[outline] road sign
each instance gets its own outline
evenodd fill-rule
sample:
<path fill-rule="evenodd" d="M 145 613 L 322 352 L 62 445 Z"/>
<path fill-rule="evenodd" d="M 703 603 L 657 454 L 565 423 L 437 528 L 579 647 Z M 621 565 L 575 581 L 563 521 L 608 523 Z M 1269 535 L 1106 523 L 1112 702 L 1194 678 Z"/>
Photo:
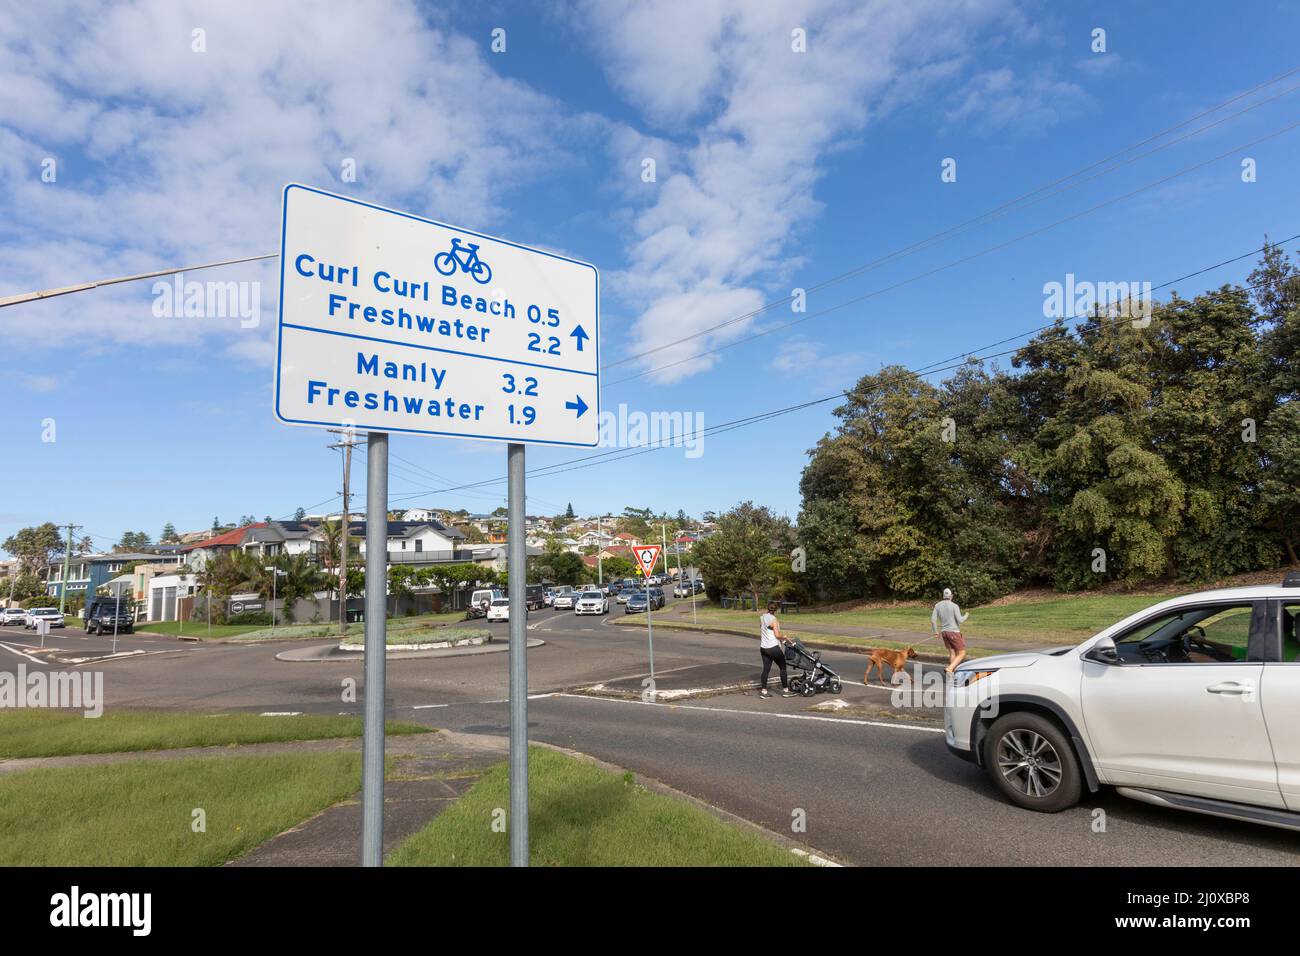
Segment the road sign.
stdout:
<path fill-rule="evenodd" d="M 652 574 L 661 550 L 660 546 L 650 545 L 648 546 L 639 546 L 634 549 L 636 558 L 644 576 L 648 577 Z"/>
<path fill-rule="evenodd" d="M 275 414 L 284 423 L 527 443 L 592 446 L 598 443 L 599 393 L 599 281 L 596 267 L 574 259 L 297 184 L 284 189 Z"/>

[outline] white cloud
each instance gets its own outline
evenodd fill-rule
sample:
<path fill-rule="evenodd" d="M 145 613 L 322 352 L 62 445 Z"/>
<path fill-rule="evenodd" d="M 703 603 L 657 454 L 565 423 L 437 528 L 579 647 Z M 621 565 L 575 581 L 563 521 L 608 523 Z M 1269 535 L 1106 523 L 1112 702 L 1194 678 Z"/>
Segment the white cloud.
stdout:
<path fill-rule="evenodd" d="M 935 0 L 803 0 L 799 3 L 726 5 L 710 0 L 687 4 L 672 0 L 644 0 L 627 8 L 588 0 L 575 20 L 603 61 L 611 82 L 648 123 L 679 143 L 672 163 L 661 164 L 653 198 L 634 218 L 626 272 L 609 276 L 609 288 L 640 311 L 628 344 L 632 353 L 693 333 L 783 296 L 803 260 L 798 245 L 821 209 L 814 195 L 821 160 L 847 138 L 859 134 L 879 112 L 909 101 L 915 92 L 955 76 L 981 29 L 1013 13 L 1009 0 L 942 2 Z M 699 339 L 644 358 L 643 369 L 675 363 L 654 376 L 669 383 L 711 367 L 716 358 L 680 359 L 741 337 L 755 320 L 751 317 Z M 791 30 L 806 29 L 808 53 L 791 51 Z M 624 155 L 621 170 L 636 158 Z"/>
<path fill-rule="evenodd" d="M 410 0 L 381 0 L 365 4 L 225 2 L 221 4 L 156 0 L 103 6 L 45 0 L 0 13 L 0 173 L 6 181 L 0 212 L 8 227 L 0 248 L 6 262 L 0 295 L 180 265 L 276 251 L 282 185 L 297 180 L 488 228 L 504 218 L 503 199 L 564 160 L 567 111 L 561 105 L 491 70 L 484 47 L 430 23 Z M 5 309 L 0 321 L 8 337 L 39 345 L 65 336 L 96 345 L 193 342 L 194 323 L 152 317 L 148 282 Z M 263 323 L 256 331 L 209 321 L 197 328 L 243 358 L 268 361 L 276 269 L 272 264 L 223 270 L 220 277 L 263 281 Z M 338 180 L 343 159 L 356 159 L 359 181 L 353 186 Z M 41 182 L 41 160 L 49 155 L 58 161 L 57 183 Z M 207 53 L 191 51 L 191 30 L 206 29 Z"/>
<path fill-rule="evenodd" d="M 979 73 L 966 84 L 965 95 L 959 105 L 946 113 L 949 122 L 969 122 L 986 131 L 994 131 L 1012 129 L 1023 132 L 1039 131 L 1078 111 L 1088 99 L 1081 87 L 1071 82 L 1058 79 L 1048 70 L 1042 70 L 1025 77 L 1018 76 L 1009 66 Z"/>

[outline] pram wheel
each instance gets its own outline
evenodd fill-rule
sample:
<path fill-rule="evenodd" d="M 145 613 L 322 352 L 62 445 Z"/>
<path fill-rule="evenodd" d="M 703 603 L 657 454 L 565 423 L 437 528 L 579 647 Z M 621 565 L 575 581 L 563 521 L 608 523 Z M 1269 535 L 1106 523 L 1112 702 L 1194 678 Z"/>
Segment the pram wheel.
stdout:
<path fill-rule="evenodd" d="M 812 681 L 803 681 L 801 691 L 803 697 L 811 697 L 815 696 L 817 692 L 817 688 Z"/>
<path fill-rule="evenodd" d="M 842 691 L 842 685 L 840 679 L 833 679 L 829 682 L 828 689 L 831 694 L 840 694 Z"/>
<path fill-rule="evenodd" d="M 792 693 L 799 694 L 805 694 L 805 683 L 802 677 L 797 676 L 790 679 L 789 684 L 789 689 Z"/>

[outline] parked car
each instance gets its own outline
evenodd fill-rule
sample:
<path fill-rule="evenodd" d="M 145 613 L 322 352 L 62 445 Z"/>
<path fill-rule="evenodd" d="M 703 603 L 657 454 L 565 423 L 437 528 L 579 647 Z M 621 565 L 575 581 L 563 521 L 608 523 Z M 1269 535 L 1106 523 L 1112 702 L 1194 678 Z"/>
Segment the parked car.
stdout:
<path fill-rule="evenodd" d="M 134 619 L 128 602 L 119 603 L 116 599 L 107 599 L 93 602 L 86 609 L 86 614 L 83 625 L 85 634 L 124 633 L 132 633 L 134 628 Z"/>
<path fill-rule="evenodd" d="M 1300 830 L 1300 653 L 1296 622 L 1300 614 L 1300 573 L 1290 573 L 1281 586 L 1255 586 L 1199 592 L 1167 600 L 1120 620 L 1077 646 L 993 656 L 962 663 L 945 691 L 944 730 L 949 751 L 984 768 L 1006 800 L 1033 811 L 1056 812 L 1074 805 L 1085 792 L 1113 785 L 1119 794 L 1151 804 Z"/>
<path fill-rule="evenodd" d="M 621 602 L 625 604 L 625 613 L 629 613 L 645 612 L 647 609 L 648 600 L 647 592 L 643 590 L 629 592 L 624 600 L 620 594 Z"/>
<path fill-rule="evenodd" d="M 548 588 L 544 592 L 544 606 L 553 606 L 555 594 L 554 590 Z"/>
<path fill-rule="evenodd" d="M 61 628 L 65 626 L 64 615 L 56 608 L 36 608 L 28 610 L 25 616 L 24 623 L 25 629 L 36 630 L 38 620 L 45 620 L 50 627 L 57 627 Z"/>
<path fill-rule="evenodd" d="M 572 586 L 560 586 L 555 593 L 552 606 L 556 609 L 573 609 L 577 595 Z"/>
<path fill-rule="evenodd" d="M 694 592 L 698 594 L 704 592 L 706 588 L 702 579 L 696 579 L 693 583 Z"/>
<path fill-rule="evenodd" d="M 26 609 L 15 607 L 3 609 L 0 613 L 0 626 L 19 625 L 25 625 L 27 614 Z"/>
<path fill-rule="evenodd" d="M 544 588 L 540 585 L 526 585 L 525 592 L 525 599 L 526 607 L 530 610 L 543 608 L 545 606 L 544 595 Z"/>
<path fill-rule="evenodd" d="M 691 581 L 684 579 L 676 584 L 673 589 L 673 596 L 679 598 L 689 597 L 695 592 Z"/>
<path fill-rule="evenodd" d="M 504 621 L 508 621 L 510 605 L 508 598 L 498 598 L 491 601 L 487 609 L 486 618 L 487 622 Z"/>

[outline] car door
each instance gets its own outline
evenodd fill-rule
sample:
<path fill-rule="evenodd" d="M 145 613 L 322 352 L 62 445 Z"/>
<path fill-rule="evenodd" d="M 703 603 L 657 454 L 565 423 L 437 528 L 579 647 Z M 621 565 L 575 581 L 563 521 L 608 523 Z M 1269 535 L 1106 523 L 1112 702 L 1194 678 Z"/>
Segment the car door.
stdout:
<path fill-rule="evenodd" d="M 1270 807 L 1284 806 L 1259 695 L 1264 663 L 1246 660 L 1251 631 L 1263 618 L 1262 602 L 1237 601 L 1183 605 L 1135 625 L 1115 639 L 1121 662 L 1108 664 L 1085 659 L 1081 684 L 1082 711 L 1096 766 L 1107 783 L 1144 787 Z"/>
<path fill-rule="evenodd" d="M 1300 812 L 1300 644 L 1297 640 L 1297 623 L 1300 619 L 1300 595 L 1293 601 L 1269 601 L 1269 622 L 1278 626 L 1277 652 L 1264 664 L 1260 695 L 1263 713 L 1276 763 L 1278 785 L 1287 809 Z"/>

